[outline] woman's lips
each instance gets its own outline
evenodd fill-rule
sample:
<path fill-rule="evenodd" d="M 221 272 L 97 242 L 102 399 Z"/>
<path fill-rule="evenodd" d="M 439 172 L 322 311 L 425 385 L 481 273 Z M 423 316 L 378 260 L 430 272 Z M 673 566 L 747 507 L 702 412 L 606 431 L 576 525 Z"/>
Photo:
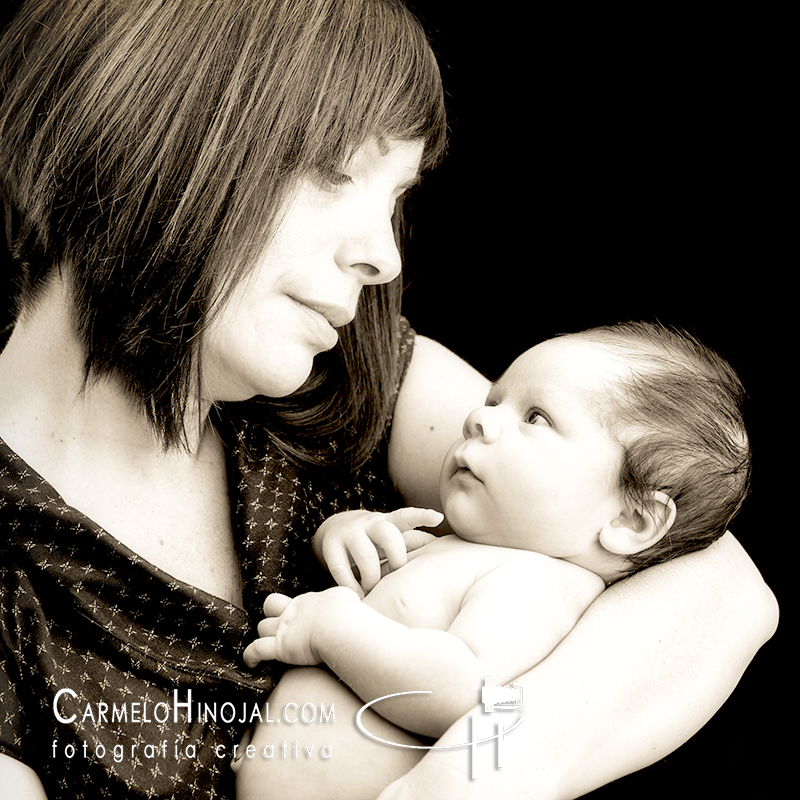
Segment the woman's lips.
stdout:
<path fill-rule="evenodd" d="M 331 327 L 336 328 L 342 327 L 353 321 L 355 314 L 347 306 L 328 303 L 307 299 L 296 300 L 324 317 Z"/>
<path fill-rule="evenodd" d="M 325 350 L 329 350 L 336 346 L 339 337 L 335 328 L 345 324 L 353 319 L 347 310 L 339 307 L 320 304 L 312 301 L 306 301 L 293 297 L 289 297 L 295 304 L 299 308 L 311 325 L 311 333 L 319 342 Z"/>

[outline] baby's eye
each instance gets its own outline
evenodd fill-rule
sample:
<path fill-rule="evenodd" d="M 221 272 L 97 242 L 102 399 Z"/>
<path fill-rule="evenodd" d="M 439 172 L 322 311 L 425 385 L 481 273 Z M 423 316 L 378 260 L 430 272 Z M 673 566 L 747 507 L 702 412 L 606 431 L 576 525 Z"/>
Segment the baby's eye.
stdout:
<path fill-rule="evenodd" d="M 530 409 L 525 416 L 524 421 L 528 424 L 533 424 L 542 423 L 549 424 L 548 420 L 539 410 L 535 409 Z"/>

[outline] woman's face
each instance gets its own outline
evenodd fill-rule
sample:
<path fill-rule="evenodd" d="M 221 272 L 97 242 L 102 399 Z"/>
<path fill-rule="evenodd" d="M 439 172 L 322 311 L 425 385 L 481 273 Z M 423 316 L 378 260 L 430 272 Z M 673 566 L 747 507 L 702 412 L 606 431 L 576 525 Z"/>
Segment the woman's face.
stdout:
<path fill-rule="evenodd" d="M 400 273 L 401 261 L 393 234 L 392 217 L 397 199 L 416 181 L 424 144 L 420 142 L 370 142 L 356 153 L 342 176 L 335 176 L 331 184 L 303 178 L 292 197 L 274 238 L 251 276 L 237 286 L 225 308 L 213 320 L 203 345 L 203 398 L 210 402 L 243 400 L 258 395 L 282 397 L 298 389 L 310 374 L 314 356 L 335 346 L 339 338 L 335 329 L 353 320 L 360 291 L 365 284 L 388 283 Z"/>

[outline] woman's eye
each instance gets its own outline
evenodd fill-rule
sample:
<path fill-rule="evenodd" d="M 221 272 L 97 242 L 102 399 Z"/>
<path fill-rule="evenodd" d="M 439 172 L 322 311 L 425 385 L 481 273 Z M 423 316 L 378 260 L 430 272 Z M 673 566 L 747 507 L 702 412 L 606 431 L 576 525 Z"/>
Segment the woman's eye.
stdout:
<path fill-rule="evenodd" d="M 316 182 L 322 189 L 329 190 L 352 184 L 353 180 L 350 176 L 342 172 L 325 168 L 320 168 L 317 173 L 316 178 Z"/>
<path fill-rule="evenodd" d="M 344 173 L 332 173 L 326 177 L 328 181 L 335 186 L 342 186 L 349 185 L 353 184 L 353 179 L 348 175 Z"/>

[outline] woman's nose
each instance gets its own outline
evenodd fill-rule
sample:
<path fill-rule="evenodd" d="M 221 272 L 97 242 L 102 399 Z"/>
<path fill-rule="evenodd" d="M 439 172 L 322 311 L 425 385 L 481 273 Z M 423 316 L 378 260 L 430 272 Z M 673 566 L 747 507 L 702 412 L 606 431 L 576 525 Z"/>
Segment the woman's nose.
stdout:
<path fill-rule="evenodd" d="M 498 417 L 491 406 L 483 406 L 472 411 L 466 418 L 463 429 L 463 435 L 465 439 L 475 438 L 479 438 L 487 442 L 495 441 L 498 436 L 500 429 Z"/>
<path fill-rule="evenodd" d="M 402 263 L 395 236 L 392 221 L 384 216 L 382 220 L 364 218 L 354 221 L 353 229 L 344 239 L 337 254 L 337 262 L 342 269 L 355 271 L 363 284 L 378 284 L 390 282 L 400 274 Z"/>

